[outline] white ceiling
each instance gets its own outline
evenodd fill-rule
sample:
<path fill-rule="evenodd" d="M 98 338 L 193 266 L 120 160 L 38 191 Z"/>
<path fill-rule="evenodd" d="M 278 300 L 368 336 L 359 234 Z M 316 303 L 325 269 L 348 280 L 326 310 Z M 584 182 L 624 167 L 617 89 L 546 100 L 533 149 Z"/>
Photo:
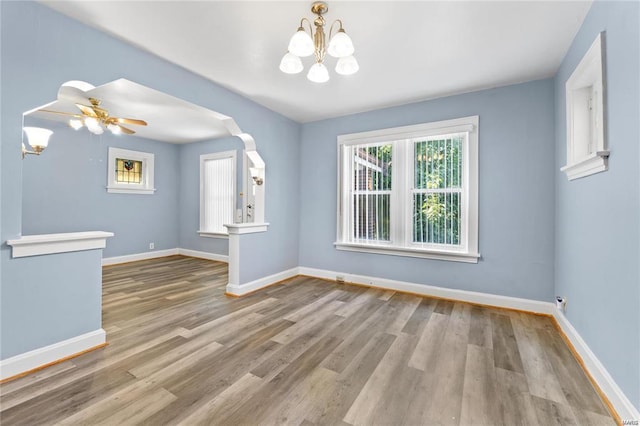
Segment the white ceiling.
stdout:
<path fill-rule="evenodd" d="M 312 83 L 305 78 L 312 58 L 302 58 L 306 69 L 298 75 L 288 75 L 278 71 L 279 62 L 302 17 L 313 18 L 310 8 L 311 1 L 274 2 L 270 1 L 87 1 L 77 0 L 61 1 L 41 0 L 47 5 L 86 24 L 107 32 L 209 79 L 299 122 L 306 122 L 411 102 L 553 76 L 589 9 L 592 1 L 478 1 L 464 2 L 438 1 L 328 1 L 329 11 L 325 16 L 329 24 L 339 17 L 354 43 L 361 71 L 346 78 L 334 73 L 335 58 L 326 59 L 332 80 L 323 84 Z"/>

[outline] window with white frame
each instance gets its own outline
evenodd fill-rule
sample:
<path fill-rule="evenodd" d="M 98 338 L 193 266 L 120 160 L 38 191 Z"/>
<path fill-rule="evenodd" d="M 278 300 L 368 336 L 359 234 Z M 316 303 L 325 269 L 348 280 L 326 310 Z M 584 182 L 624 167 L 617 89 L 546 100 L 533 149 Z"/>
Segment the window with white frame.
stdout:
<path fill-rule="evenodd" d="M 336 249 L 460 261 L 476 263 L 479 257 L 478 248 L 478 116 L 465 118 L 338 136 L 338 219 Z"/>
<path fill-rule="evenodd" d="M 203 236 L 226 236 L 228 232 L 224 225 L 234 223 L 234 214 L 236 203 L 235 197 L 236 179 L 236 151 L 228 151 L 219 153 L 200 155 L 200 225 L 199 234 Z"/>
<path fill-rule="evenodd" d="M 108 152 L 108 175 L 107 192 L 112 193 L 153 194 L 155 190 L 154 185 L 154 154 L 117 148 L 113 147 L 109 147 Z"/>
<path fill-rule="evenodd" d="M 605 126 L 605 92 L 606 88 L 604 75 L 605 53 L 604 45 L 605 33 L 601 32 L 597 37 L 566 83 L 567 154 L 566 159 L 566 165 L 560 169 L 566 173 L 568 179 L 573 180 L 608 170 L 608 153 Z"/>

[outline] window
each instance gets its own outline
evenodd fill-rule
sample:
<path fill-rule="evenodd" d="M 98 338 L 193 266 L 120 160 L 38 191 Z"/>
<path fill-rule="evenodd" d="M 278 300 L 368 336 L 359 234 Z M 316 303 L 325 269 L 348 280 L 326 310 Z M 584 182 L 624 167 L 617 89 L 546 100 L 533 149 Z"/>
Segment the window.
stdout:
<path fill-rule="evenodd" d="M 154 185 L 154 154 L 150 153 L 128 150 L 113 147 L 109 147 L 108 156 L 108 177 L 107 192 L 112 193 L 153 194 L 155 190 Z"/>
<path fill-rule="evenodd" d="M 478 116 L 340 136 L 338 138 L 339 169 L 338 220 L 336 249 L 460 261 L 476 263 L 479 257 L 478 250 Z"/>
<path fill-rule="evenodd" d="M 142 184 L 142 161 L 131 160 L 122 158 L 116 158 L 116 183 L 133 184 Z"/>
<path fill-rule="evenodd" d="M 566 173 L 568 179 L 572 180 L 607 170 L 609 152 L 606 145 L 604 103 L 605 81 L 603 77 L 604 51 L 603 45 L 604 33 L 599 34 L 566 83 L 567 154 L 566 165 L 560 169 Z"/>
<path fill-rule="evenodd" d="M 228 151 L 219 153 L 200 155 L 200 225 L 199 234 L 203 236 L 224 236 L 229 234 L 224 224 L 234 223 L 236 176 L 236 151 Z"/>

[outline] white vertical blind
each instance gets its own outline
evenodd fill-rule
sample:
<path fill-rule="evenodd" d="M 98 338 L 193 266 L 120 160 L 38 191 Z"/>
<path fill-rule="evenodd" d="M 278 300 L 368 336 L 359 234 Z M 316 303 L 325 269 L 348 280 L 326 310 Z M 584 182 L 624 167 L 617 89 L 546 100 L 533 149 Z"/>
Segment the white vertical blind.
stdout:
<path fill-rule="evenodd" d="M 390 241 L 391 183 L 391 157 L 392 153 L 391 144 L 365 144 L 344 146 L 345 159 L 349 161 L 347 171 L 349 178 L 346 182 L 349 198 L 345 201 L 349 204 L 350 231 L 346 237 L 349 242 L 371 243 Z"/>
<path fill-rule="evenodd" d="M 227 156 L 222 158 L 206 158 L 202 160 L 201 168 L 202 172 L 201 177 L 202 181 L 201 220 L 201 231 L 215 233 L 227 233 L 226 228 L 222 225 L 234 222 L 235 199 L 234 201 L 236 173 L 235 172 L 235 156 Z"/>
<path fill-rule="evenodd" d="M 467 132 L 455 134 L 440 135 L 414 140 L 414 182 L 412 191 L 413 195 L 414 216 L 413 231 L 413 242 L 418 244 L 425 245 L 435 244 L 456 246 L 462 244 L 461 226 L 463 209 L 462 202 L 464 196 L 463 175 L 463 147 L 468 136 Z"/>

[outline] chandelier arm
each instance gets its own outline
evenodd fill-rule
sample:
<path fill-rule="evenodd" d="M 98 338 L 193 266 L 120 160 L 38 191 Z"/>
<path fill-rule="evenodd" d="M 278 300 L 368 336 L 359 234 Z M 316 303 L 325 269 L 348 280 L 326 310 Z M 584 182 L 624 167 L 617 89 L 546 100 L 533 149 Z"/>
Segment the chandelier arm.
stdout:
<path fill-rule="evenodd" d="M 310 35 L 313 39 L 313 30 L 311 22 L 306 18 L 302 18 L 300 22 L 300 28 L 304 28 L 303 26 L 303 22 L 307 22 L 307 23 L 309 27 L 310 33 Z"/>
<path fill-rule="evenodd" d="M 340 30 L 344 29 L 343 28 L 343 24 L 341 20 L 339 19 L 335 19 L 337 20 L 334 20 L 330 27 L 329 36 L 329 40 L 331 40 L 332 36 L 332 32 L 335 24 L 338 23 L 340 24 Z"/>

